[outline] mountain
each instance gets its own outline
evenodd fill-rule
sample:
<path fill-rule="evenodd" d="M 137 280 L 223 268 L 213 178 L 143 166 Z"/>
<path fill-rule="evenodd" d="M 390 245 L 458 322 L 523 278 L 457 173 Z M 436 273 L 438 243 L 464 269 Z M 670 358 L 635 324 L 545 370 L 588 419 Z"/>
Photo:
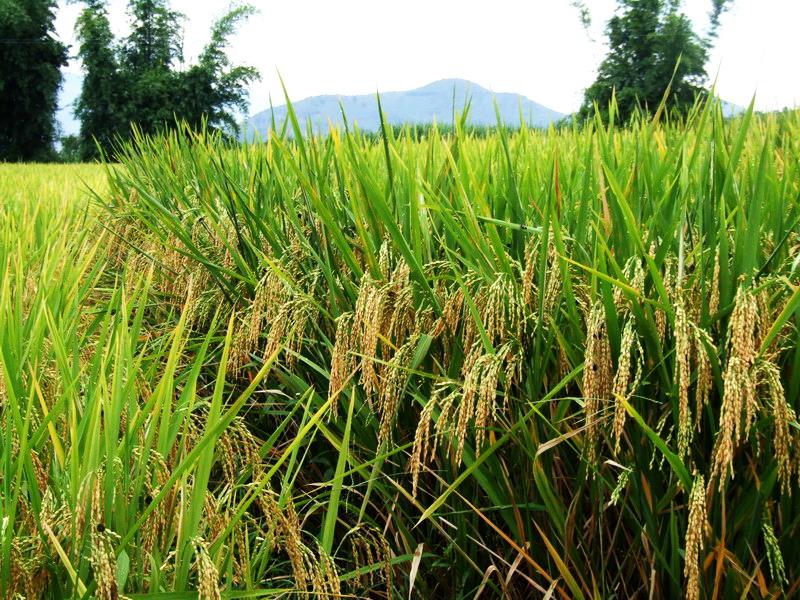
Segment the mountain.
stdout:
<path fill-rule="evenodd" d="M 61 135 L 77 135 L 80 130 L 80 123 L 74 113 L 74 105 L 80 95 L 83 78 L 82 74 L 62 71 L 63 78 L 61 87 L 58 96 L 58 109 L 56 115 L 56 120 L 60 129 Z"/>
<path fill-rule="evenodd" d="M 725 118 L 732 118 L 737 116 L 743 113 L 747 110 L 746 108 L 725 100 L 720 100 L 723 116 Z"/>
<path fill-rule="evenodd" d="M 461 111 L 467 98 L 471 99 L 469 118 L 471 125 L 496 125 L 495 101 L 503 122 L 509 125 L 519 125 L 521 111 L 529 125 L 542 128 L 566 116 L 520 95 L 511 93 L 495 93 L 474 83 L 460 79 L 444 79 L 413 90 L 381 93 L 381 103 L 388 122 L 393 125 L 406 123 L 417 124 L 431 123 L 435 120 L 439 123 L 451 123 L 454 98 L 456 111 Z M 329 120 L 337 126 L 343 126 L 339 102 L 343 105 L 349 124 L 356 122 L 363 131 L 377 131 L 380 126 L 376 99 L 374 94 L 352 96 L 330 95 L 315 96 L 292 104 L 302 125 L 309 119 L 318 131 L 327 131 Z M 81 125 L 74 114 L 74 106 L 80 94 L 83 78 L 82 74 L 62 70 L 63 79 L 58 98 L 58 109 L 56 117 L 62 135 L 78 135 Z M 245 125 L 248 138 L 258 132 L 264 136 L 271 126 L 271 112 L 269 109 L 250 116 Z M 722 101 L 724 117 L 736 116 L 744 111 L 744 107 Z M 287 107 L 282 105 L 274 108 L 276 124 L 282 124 L 287 115 Z"/>
<path fill-rule="evenodd" d="M 394 125 L 432 123 L 452 123 L 453 107 L 459 112 L 464 108 L 466 99 L 470 99 L 469 122 L 473 125 L 496 125 L 495 102 L 499 110 L 502 121 L 510 126 L 519 124 L 521 114 L 530 126 L 545 127 L 566 115 L 546 107 L 518 94 L 508 93 L 495 93 L 474 83 L 460 79 L 445 79 L 408 91 L 385 92 L 380 94 L 381 105 L 388 123 Z M 342 127 L 341 104 L 350 124 L 357 123 L 360 129 L 366 131 L 376 131 L 381 127 L 375 94 L 350 96 L 334 95 L 316 96 L 292 103 L 301 125 L 309 119 L 317 131 L 327 131 L 329 121 L 336 126 Z M 269 109 L 251 116 L 246 123 L 247 137 L 253 137 L 257 132 L 264 136 L 271 126 L 273 112 Z M 287 115 L 287 107 L 282 105 L 274 108 L 274 119 L 280 127 Z"/>

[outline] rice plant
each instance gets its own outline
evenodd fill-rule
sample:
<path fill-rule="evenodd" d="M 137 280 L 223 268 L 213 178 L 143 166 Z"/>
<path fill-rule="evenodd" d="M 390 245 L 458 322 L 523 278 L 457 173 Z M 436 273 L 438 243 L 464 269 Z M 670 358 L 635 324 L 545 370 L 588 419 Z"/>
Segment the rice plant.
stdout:
<path fill-rule="evenodd" d="M 462 118 L 451 131 L 384 130 L 378 139 L 351 127 L 320 138 L 304 130 L 291 111 L 286 125 L 260 144 L 228 145 L 212 133 L 185 128 L 157 137 L 136 135 L 90 194 L 54 215 L 52 206 L 30 212 L 19 199 L 3 203 L 0 357 L 2 364 L 2 585 L 8 597 L 316 597 L 525 598 L 790 597 L 800 589 L 800 514 L 795 493 L 800 475 L 800 428 L 796 415 L 800 385 L 800 174 L 797 112 L 723 119 L 719 105 L 700 102 L 684 121 L 661 113 L 623 128 L 601 122 L 549 131 L 498 128 L 492 135 L 475 135 Z"/>

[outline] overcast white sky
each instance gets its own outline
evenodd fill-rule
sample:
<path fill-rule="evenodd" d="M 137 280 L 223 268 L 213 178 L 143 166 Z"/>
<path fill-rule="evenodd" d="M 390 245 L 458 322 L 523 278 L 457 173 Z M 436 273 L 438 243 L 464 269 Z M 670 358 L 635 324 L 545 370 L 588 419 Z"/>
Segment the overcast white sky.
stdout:
<path fill-rule="evenodd" d="M 571 0 L 398 0 L 250 0 L 260 12 L 243 25 L 232 40 L 230 54 L 233 60 L 258 67 L 263 78 L 251 87 L 251 113 L 267 108 L 270 95 L 276 105 L 284 102 L 277 71 L 283 75 L 292 101 L 319 94 L 356 94 L 411 89 L 439 79 L 455 77 L 467 79 L 498 92 L 516 92 L 556 110 L 569 113 L 579 107 L 584 89 L 591 84 L 605 52 L 603 30 L 617 3 L 613 0 L 584 0 L 594 22 L 587 33 Z M 721 98 L 746 106 L 755 92 L 757 109 L 769 109 L 800 105 L 800 70 L 797 65 L 800 0 L 736 0 L 724 16 L 707 69 L 712 80 L 716 75 Z M 184 52 L 188 61 L 193 60 L 206 42 L 211 23 L 229 7 L 228 0 L 172 0 L 171 7 L 186 15 Z M 76 50 L 73 29 L 80 6 L 60 0 L 57 21 L 58 35 Z M 700 33 L 706 31 L 711 0 L 684 0 L 684 8 Z M 123 34 L 126 27 L 125 0 L 109 0 L 112 28 Z M 72 62 L 69 70 L 79 70 L 79 64 Z"/>

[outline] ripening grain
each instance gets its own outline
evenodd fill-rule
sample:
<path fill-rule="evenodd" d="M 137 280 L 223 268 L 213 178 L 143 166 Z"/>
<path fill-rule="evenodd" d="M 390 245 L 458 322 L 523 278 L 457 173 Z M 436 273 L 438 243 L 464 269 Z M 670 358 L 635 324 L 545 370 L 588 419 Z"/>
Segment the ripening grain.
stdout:
<path fill-rule="evenodd" d="M 752 115 L 723 121 L 718 105 L 698 105 L 688 121 L 536 131 L 390 133 L 378 140 L 351 131 L 316 137 L 275 135 L 261 145 L 230 146 L 210 134 L 183 131 L 156 138 L 138 137 L 104 178 L 102 167 L 60 168 L 2 167 L 0 389 L 3 434 L 0 493 L 5 519 L 0 544 L 6 593 L 40 597 L 186 592 L 211 600 L 237 589 L 265 597 L 409 597 L 506 597 L 788 597 L 800 590 L 800 515 L 796 495 L 800 473 L 800 226 L 800 114 Z M 85 178 L 95 195 L 79 195 L 76 174 Z"/>

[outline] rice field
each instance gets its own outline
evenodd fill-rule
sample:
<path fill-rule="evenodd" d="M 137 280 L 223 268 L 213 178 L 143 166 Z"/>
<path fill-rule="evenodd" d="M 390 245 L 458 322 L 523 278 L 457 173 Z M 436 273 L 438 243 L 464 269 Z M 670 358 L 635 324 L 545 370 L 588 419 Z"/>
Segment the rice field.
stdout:
<path fill-rule="evenodd" d="M 623 128 L 596 123 L 546 131 L 523 129 L 475 136 L 462 121 L 449 131 L 389 130 L 377 138 L 352 129 L 315 138 L 292 115 L 282 131 L 260 144 L 230 145 L 212 133 L 181 130 L 159 137 L 138 136 L 111 166 L 0 165 L 0 555 L 0 593 L 5 598 L 541 598 L 790 598 L 800 591 L 800 157 L 800 111 L 723 119 L 719 105 L 699 103 L 685 121 L 661 114 Z"/>

